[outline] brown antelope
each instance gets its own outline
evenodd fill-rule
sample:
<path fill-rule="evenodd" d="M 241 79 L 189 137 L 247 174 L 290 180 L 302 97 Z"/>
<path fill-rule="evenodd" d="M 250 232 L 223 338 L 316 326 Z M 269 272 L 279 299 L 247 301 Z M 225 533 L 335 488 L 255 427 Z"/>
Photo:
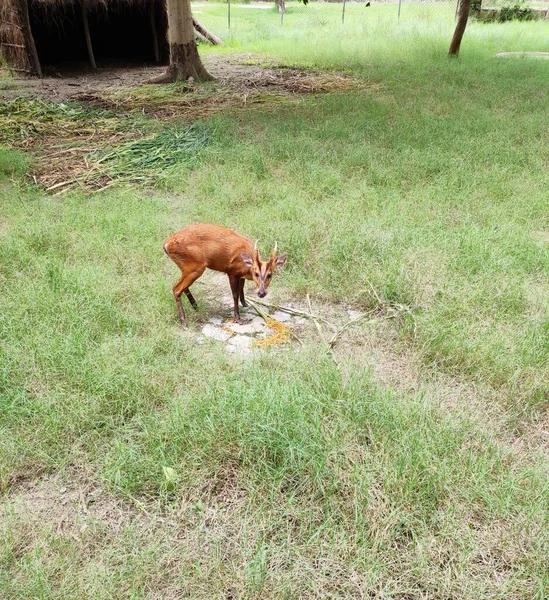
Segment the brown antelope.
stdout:
<path fill-rule="evenodd" d="M 258 295 L 261 299 L 266 296 L 275 269 L 286 262 L 287 254 L 283 254 L 277 257 L 277 242 L 271 253 L 268 261 L 262 261 L 257 246 L 259 239 L 254 245 L 251 240 L 228 228 L 212 224 L 193 224 L 179 231 L 167 239 L 163 246 L 165 252 L 177 265 L 181 271 L 181 277 L 173 288 L 173 292 L 182 324 L 186 324 L 185 314 L 181 302 L 181 296 L 184 292 L 193 308 L 197 310 L 197 304 L 189 288 L 204 272 L 207 268 L 228 274 L 234 302 L 234 316 L 237 323 L 242 323 L 239 312 L 238 300 L 245 308 L 244 280 L 253 280 L 258 289 Z"/>

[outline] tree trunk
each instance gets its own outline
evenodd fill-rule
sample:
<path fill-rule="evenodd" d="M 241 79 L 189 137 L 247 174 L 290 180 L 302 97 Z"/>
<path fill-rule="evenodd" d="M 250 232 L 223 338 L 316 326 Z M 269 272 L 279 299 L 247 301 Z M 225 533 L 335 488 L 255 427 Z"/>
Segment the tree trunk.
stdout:
<path fill-rule="evenodd" d="M 165 83 L 186 80 L 192 77 L 196 80 L 209 80 L 213 79 L 201 62 L 197 48 L 194 31 L 190 4 L 190 0 L 167 0 L 170 51 L 170 63 L 166 72 L 162 75 L 151 80 L 151 83 Z"/>
<path fill-rule="evenodd" d="M 461 0 L 461 4 L 459 16 L 455 31 L 451 43 L 449 50 L 449 55 L 456 56 L 459 52 L 462 39 L 467 23 L 471 6 L 471 0 Z"/>
<path fill-rule="evenodd" d="M 286 13 L 285 0 L 275 0 L 275 2 L 278 8 L 279 13 Z"/>

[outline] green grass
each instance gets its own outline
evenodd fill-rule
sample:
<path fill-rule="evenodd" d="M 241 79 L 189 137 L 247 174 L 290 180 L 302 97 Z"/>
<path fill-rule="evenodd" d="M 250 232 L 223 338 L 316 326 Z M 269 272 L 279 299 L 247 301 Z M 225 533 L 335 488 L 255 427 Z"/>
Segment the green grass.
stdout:
<path fill-rule="evenodd" d="M 320 95 L 291 106 L 257 107 L 216 116 L 199 126 L 209 133 L 210 149 L 166 176 L 156 189 L 118 188 L 99 194 L 79 192 L 55 198 L 12 178 L 25 172 L 26 158 L 5 147 L 0 155 L 0 491 L 0 598 L 340 598 L 545 600 L 549 592 L 547 555 L 549 502 L 547 449 L 541 443 L 548 398 L 549 326 L 549 242 L 546 63 L 494 60 L 496 50 L 546 50 L 547 23 L 474 25 L 467 31 L 460 60 L 445 58 L 452 19 L 403 20 L 398 30 L 387 15 L 395 6 L 373 7 L 371 22 L 360 23 L 351 4 L 346 33 L 308 20 L 301 30 L 271 26 L 271 12 L 240 8 L 246 30 L 221 51 L 255 51 L 283 62 L 349 70 L 378 84 L 369 92 Z M 278 246 L 291 255 L 285 273 L 273 284 L 284 298 L 312 297 L 315 303 L 344 302 L 363 309 L 374 305 L 370 282 L 385 300 L 409 305 L 418 326 L 415 339 L 407 323 L 395 329 L 394 349 L 415 357 L 422 369 L 417 393 L 387 388 L 362 366 L 367 358 L 360 346 L 337 368 L 312 338 L 300 347 L 268 352 L 251 361 L 237 362 L 215 343 L 198 344 L 178 326 L 171 290 L 177 274 L 160 249 L 163 239 L 180 227 L 195 220 L 217 221 Z M 42 475 L 47 482 L 58 477 L 70 488 L 102 486 L 109 501 L 70 528 L 65 523 L 58 492 L 29 511 L 26 485 Z M 435 376 L 448 388 L 467 383 L 474 399 L 450 410 L 427 383 Z M 197 286 L 198 319 L 220 310 Z M 220 20 L 226 7 L 213 4 L 200 9 Z M 339 6 L 294 7 L 304 11 L 339 12 Z"/>
<path fill-rule="evenodd" d="M 4 146 L 0 146 L 0 177 L 4 177 L 14 175 L 23 175 L 27 170 L 29 161 L 27 156 L 23 153 Z"/>

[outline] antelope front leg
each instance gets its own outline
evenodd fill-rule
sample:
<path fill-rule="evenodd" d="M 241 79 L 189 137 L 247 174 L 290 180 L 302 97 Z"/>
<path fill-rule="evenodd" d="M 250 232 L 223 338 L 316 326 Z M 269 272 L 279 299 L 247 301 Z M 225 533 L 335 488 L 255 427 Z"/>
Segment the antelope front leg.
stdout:
<path fill-rule="evenodd" d="M 241 278 L 239 282 L 240 294 L 240 300 L 241 304 L 244 308 L 248 306 L 248 304 L 245 299 L 244 291 L 245 279 Z"/>
<path fill-rule="evenodd" d="M 240 278 L 238 277 L 229 276 L 230 285 L 233 297 L 234 307 L 234 318 L 238 324 L 242 324 L 242 321 L 240 317 L 239 310 L 239 305 L 238 305 L 240 290 Z"/>
<path fill-rule="evenodd" d="M 181 297 L 182 293 L 185 293 L 194 308 L 196 309 L 196 303 L 188 288 L 201 276 L 205 269 L 205 267 L 200 267 L 188 272 L 181 272 L 181 277 L 177 284 L 173 288 L 173 292 L 177 307 L 179 316 L 182 324 L 186 327 L 186 317 L 181 302 Z"/>

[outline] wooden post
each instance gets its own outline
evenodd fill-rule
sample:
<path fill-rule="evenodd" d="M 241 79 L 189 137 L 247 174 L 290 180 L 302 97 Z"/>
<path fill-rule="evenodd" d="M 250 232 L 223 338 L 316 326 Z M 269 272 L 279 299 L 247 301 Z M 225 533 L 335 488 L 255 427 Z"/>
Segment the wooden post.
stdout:
<path fill-rule="evenodd" d="M 89 28 L 88 18 L 87 13 L 86 6 L 87 0 L 81 0 L 81 8 L 83 23 L 84 31 L 88 54 L 90 62 L 92 69 L 97 69 L 96 61 L 95 60 L 91 38 Z"/>
<path fill-rule="evenodd" d="M 151 30 L 152 34 L 154 54 L 156 63 L 160 63 L 160 54 L 158 36 L 156 22 L 155 5 L 154 2 L 151 4 L 150 15 Z"/>
<path fill-rule="evenodd" d="M 28 58 L 32 72 L 40 77 L 42 76 L 42 70 L 31 27 L 28 5 L 28 0 L 19 0 L 19 9 L 21 20 L 21 24 L 22 34 L 25 41 L 25 45 L 27 46 Z"/>
<path fill-rule="evenodd" d="M 342 24 L 344 24 L 345 14 L 346 0 L 343 0 L 342 17 Z"/>
<path fill-rule="evenodd" d="M 400 21 L 401 9 L 402 0 L 399 0 L 398 9 L 398 15 L 397 20 Z"/>
<path fill-rule="evenodd" d="M 467 23 L 471 6 L 471 0 L 461 0 L 461 6 L 458 20 L 448 53 L 451 56 L 456 56 L 459 52 L 462 39 Z"/>
<path fill-rule="evenodd" d="M 229 31 L 231 27 L 231 4 L 230 0 L 228 0 L 228 27 Z"/>

